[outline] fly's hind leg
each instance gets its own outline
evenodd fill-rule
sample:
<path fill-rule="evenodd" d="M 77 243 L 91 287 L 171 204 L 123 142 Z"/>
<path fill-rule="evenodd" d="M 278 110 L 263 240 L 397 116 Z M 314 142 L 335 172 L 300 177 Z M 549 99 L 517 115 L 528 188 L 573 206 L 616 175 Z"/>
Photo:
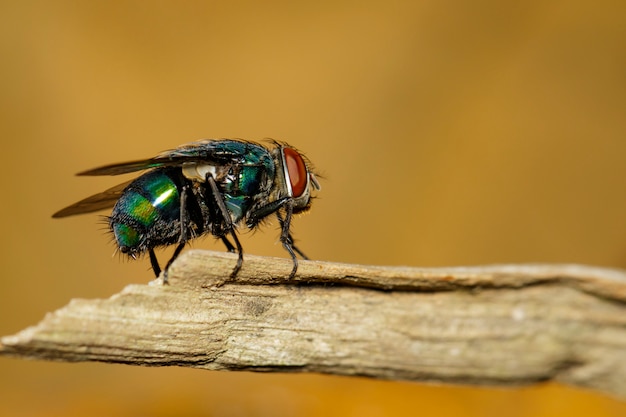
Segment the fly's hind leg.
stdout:
<path fill-rule="evenodd" d="M 180 195 L 180 226 L 181 230 L 177 246 L 172 256 L 166 264 L 163 276 L 163 284 L 168 284 L 168 272 L 171 265 L 181 252 L 188 240 L 189 217 L 186 208 L 188 185 L 183 185 Z M 154 254 L 150 249 L 151 262 Z M 155 255 L 153 260 L 156 260 Z M 154 262 L 153 267 L 154 269 Z"/>
<path fill-rule="evenodd" d="M 149 256 L 152 268 L 157 278 L 158 278 L 161 272 L 161 269 L 153 249 L 151 248 L 147 251 L 149 252 Z"/>
<path fill-rule="evenodd" d="M 225 245 L 228 252 L 233 253 L 237 250 L 236 249 L 234 245 L 228 240 L 226 236 L 221 236 L 221 239 L 224 244 Z"/>

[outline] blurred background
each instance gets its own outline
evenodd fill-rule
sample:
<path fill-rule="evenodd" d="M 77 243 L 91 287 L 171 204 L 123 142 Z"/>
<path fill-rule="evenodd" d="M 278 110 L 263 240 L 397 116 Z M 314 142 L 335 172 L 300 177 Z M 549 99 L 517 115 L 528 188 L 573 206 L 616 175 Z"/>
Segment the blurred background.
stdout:
<path fill-rule="evenodd" d="M 75 298 L 106 298 L 132 283 L 145 283 L 154 279 L 147 260 L 132 262 L 118 259 L 98 214 L 55 220 L 49 216 L 62 207 L 130 178 L 76 178 L 73 173 L 100 165 L 147 157 L 190 141 L 205 138 L 279 139 L 304 150 L 325 179 L 311 212 L 295 220 L 294 231 L 302 249 L 314 259 L 384 265 L 443 266 L 532 262 L 564 262 L 626 268 L 626 3 L 617 1 L 449 1 L 215 2 L 117 1 L 1 1 L 0 6 L 0 124 L 4 153 L 1 174 L 2 278 L 0 282 L 0 335 L 13 334 Z M 317 415 L 364 416 L 401 415 L 478 416 L 626 416 L 626 404 L 599 394 L 553 384 L 515 389 L 468 388 L 312 375 L 281 375 L 219 372 L 173 368 L 151 369 L 118 365 L 46 363 L 0 358 L 0 416 L 160 416 Z M 247 253 L 284 257 L 276 224 L 241 239 Z M 194 242 L 195 248 L 224 249 L 210 238 Z"/>

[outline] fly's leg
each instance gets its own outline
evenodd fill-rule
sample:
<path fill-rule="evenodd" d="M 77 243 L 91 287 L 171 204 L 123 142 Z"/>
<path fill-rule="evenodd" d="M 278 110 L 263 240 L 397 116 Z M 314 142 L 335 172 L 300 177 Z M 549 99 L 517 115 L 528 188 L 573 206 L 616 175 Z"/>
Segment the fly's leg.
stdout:
<path fill-rule="evenodd" d="M 292 248 L 299 256 L 305 260 L 309 260 L 309 259 L 298 247 L 294 245 L 294 241 L 293 237 L 290 232 L 288 232 L 288 240 L 290 243 Z M 281 226 L 281 228 L 284 228 L 284 221 L 280 212 L 276 212 L 277 217 L 279 222 Z M 287 225 L 287 230 L 289 231 L 289 225 L 288 227 Z"/>
<path fill-rule="evenodd" d="M 285 197 L 258 208 L 253 212 L 249 213 L 248 217 L 247 224 L 249 228 L 254 228 L 264 218 L 274 213 L 278 213 L 281 208 L 290 200 L 288 197 Z M 282 227 L 282 218 L 278 217 L 281 222 Z"/>
<path fill-rule="evenodd" d="M 258 224 L 263 218 L 275 212 L 282 229 L 280 239 L 283 246 L 289 253 L 293 262 L 293 267 L 290 276 L 290 280 L 294 277 L 298 268 L 298 261 L 295 253 L 300 255 L 303 259 L 309 259 L 302 251 L 293 244 L 293 238 L 290 232 L 290 225 L 293 212 L 293 203 L 292 199 L 285 197 L 261 207 L 257 209 L 249 215 L 248 222 L 248 226 L 252 228 Z M 280 213 L 280 209 L 285 209 L 285 219 Z"/>
<path fill-rule="evenodd" d="M 233 239 L 238 255 L 237 263 L 231 274 L 230 278 L 234 279 L 243 265 L 243 250 L 235 231 L 233 223 L 222 196 L 212 175 L 209 172 L 206 176 L 206 182 L 209 184 L 213 197 L 219 208 L 228 231 Z M 231 252 L 235 249 L 225 236 L 221 237 L 228 250 Z"/>
<path fill-rule="evenodd" d="M 235 248 L 231 242 L 225 237 L 227 236 L 222 236 L 221 239 L 228 251 L 228 252 L 233 253 L 235 252 Z"/>
<path fill-rule="evenodd" d="M 177 258 L 184 247 L 188 240 L 188 236 L 187 235 L 189 224 L 188 225 L 189 220 L 186 209 L 187 194 L 188 190 L 188 186 L 186 185 L 182 187 L 180 195 L 180 222 L 181 232 L 179 238 L 178 244 L 172 256 L 166 265 L 164 272 L 163 280 L 163 284 L 168 284 L 168 274 L 169 268 L 175 259 Z M 153 251 L 151 253 L 151 261 L 152 259 Z M 156 256 L 154 259 L 156 260 Z"/>
<path fill-rule="evenodd" d="M 290 225 L 293 212 L 293 203 L 290 199 L 284 204 L 285 214 L 286 212 L 284 221 L 279 214 L 278 217 L 282 227 L 282 231 L 281 233 L 280 240 L 283 246 L 289 253 L 292 259 L 293 267 L 289 277 L 290 280 L 294 278 L 298 268 L 298 261 L 296 255 L 294 251 L 293 240 L 290 233 Z M 302 255 L 302 253 L 297 249 L 295 249 L 298 253 Z"/>
<path fill-rule="evenodd" d="M 158 278 L 161 272 L 161 269 L 153 249 L 151 247 L 149 250 L 149 256 L 152 268 L 157 278 Z"/>

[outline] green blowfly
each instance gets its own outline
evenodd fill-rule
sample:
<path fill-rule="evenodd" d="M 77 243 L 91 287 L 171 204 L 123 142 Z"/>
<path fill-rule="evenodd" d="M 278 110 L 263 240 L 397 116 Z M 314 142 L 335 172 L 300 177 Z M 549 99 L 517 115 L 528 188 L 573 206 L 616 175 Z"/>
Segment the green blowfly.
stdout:
<path fill-rule="evenodd" d="M 148 252 L 154 274 L 159 277 L 161 268 L 154 252 L 155 247 L 177 245 L 164 270 L 164 282 L 167 282 L 167 270 L 188 241 L 205 234 L 210 234 L 222 240 L 229 252 L 238 252 L 238 261 L 230 277 L 235 277 L 243 264 L 243 251 L 236 232 L 237 227 L 244 224 L 251 229 L 256 228 L 262 220 L 273 214 L 277 217 L 281 227 L 280 241 L 293 260 L 291 276 L 295 275 L 298 265 L 296 254 L 308 259 L 294 244 L 290 229 L 293 214 L 303 212 L 311 207 L 311 190 L 319 190 L 320 186 L 309 162 L 299 151 L 285 143 L 274 142 L 268 147 L 248 141 L 228 139 L 196 141 L 162 153 L 149 159 L 109 165 L 78 173 L 83 176 L 116 175 L 148 170 L 137 178 L 75 203 L 55 213 L 53 217 L 57 218 L 93 212 L 113 207 L 108 223 L 119 250 L 133 258 Z"/>

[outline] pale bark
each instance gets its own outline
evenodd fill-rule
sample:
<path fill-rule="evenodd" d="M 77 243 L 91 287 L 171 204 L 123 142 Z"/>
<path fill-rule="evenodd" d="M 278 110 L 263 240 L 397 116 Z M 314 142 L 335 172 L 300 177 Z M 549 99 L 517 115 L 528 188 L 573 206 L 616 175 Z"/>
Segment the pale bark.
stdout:
<path fill-rule="evenodd" d="M 508 386 L 551 380 L 594 389 L 626 398 L 626 275 L 624 271 L 575 265 L 502 265 L 473 267 L 413 268 L 378 267 L 303 261 L 294 280 L 288 279 L 292 261 L 246 255 L 243 268 L 234 282 L 225 282 L 237 259 L 231 254 L 189 250 L 170 269 L 170 285 L 163 286 L 158 279 L 147 285 L 131 285 L 107 300 L 72 300 L 68 306 L 47 315 L 40 324 L 0 340 L 0 355 L 68 361 L 96 361 L 158 366 L 178 365 L 210 369 L 285 372 L 314 372 L 416 381 Z"/>

